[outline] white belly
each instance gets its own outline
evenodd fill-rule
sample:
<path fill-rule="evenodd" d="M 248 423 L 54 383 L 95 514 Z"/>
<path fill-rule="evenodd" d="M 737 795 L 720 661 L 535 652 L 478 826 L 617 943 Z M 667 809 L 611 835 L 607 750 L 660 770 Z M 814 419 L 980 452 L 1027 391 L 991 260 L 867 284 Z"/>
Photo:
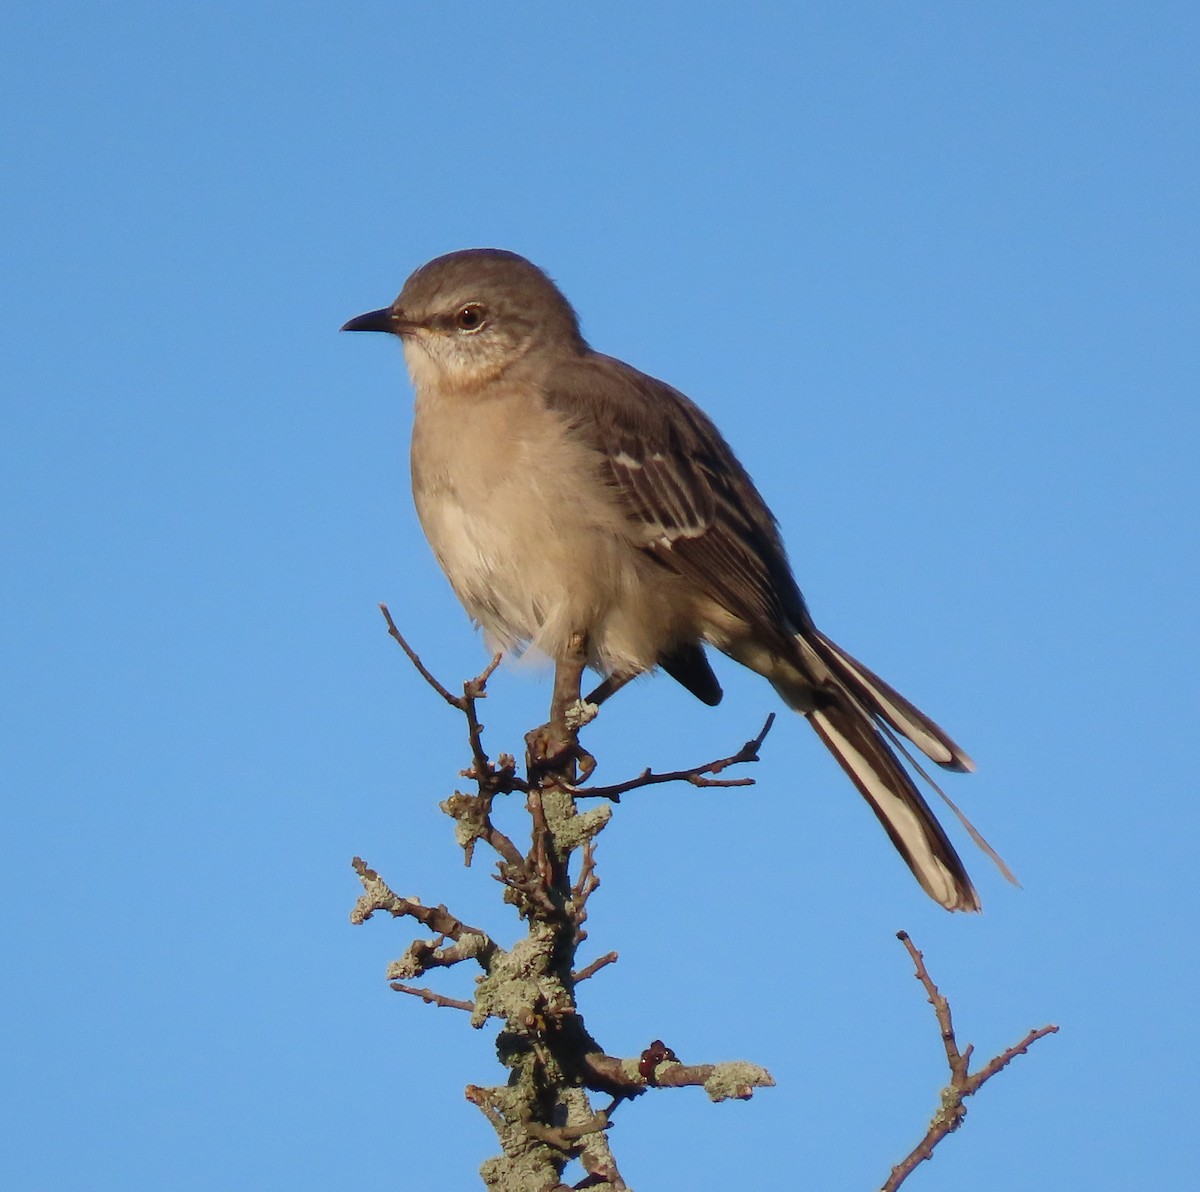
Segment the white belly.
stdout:
<path fill-rule="evenodd" d="M 493 649 L 519 649 L 527 645 L 555 659 L 564 656 L 572 632 L 588 635 L 590 661 L 602 671 L 630 672 L 653 668 L 665 639 L 674 636 L 666 574 L 631 541 L 631 526 L 598 476 L 596 456 L 522 396 L 493 397 L 484 406 L 418 398 L 413 436 L 412 465 L 414 499 L 424 532 L 463 606 L 483 628 Z"/>

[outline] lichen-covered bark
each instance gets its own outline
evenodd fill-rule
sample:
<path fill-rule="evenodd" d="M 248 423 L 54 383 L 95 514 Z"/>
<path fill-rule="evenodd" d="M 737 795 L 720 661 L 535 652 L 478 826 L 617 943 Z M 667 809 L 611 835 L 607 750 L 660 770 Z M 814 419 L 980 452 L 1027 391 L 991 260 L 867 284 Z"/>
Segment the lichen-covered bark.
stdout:
<path fill-rule="evenodd" d="M 413 941 L 387 972 L 394 988 L 439 1006 L 469 1010 L 472 1027 L 499 1020 L 496 1053 L 509 1075 L 504 1083 L 489 1087 L 470 1085 L 465 1094 L 492 1122 L 502 1151 L 480 1168 L 485 1186 L 501 1192 L 549 1192 L 562 1188 L 566 1165 L 578 1159 L 585 1172 L 577 1187 L 627 1189 L 608 1144 L 607 1130 L 616 1107 L 654 1087 L 703 1086 L 713 1100 L 750 1097 L 754 1089 L 775 1083 L 765 1069 L 745 1062 L 688 1066 L 657 1039 L 640 1056 L 622 1059 L 608 1055 L 587 1030 L 577 999 L 577 985 L 616 956 L 611 953 L 580 972 L 576 952 L 586 937 L 587 902 L 597 887 L 594 843 L 611 818 L 613 804 L 628 790 L 670 779 L 726 785 L 747 781 L 704 778 L 736 762 L 753 761 L 765 732 L 733 756 L 672 775 L 645 774 L 618 788 L 577 788 L 577 764 L 588 770 L 591 759 L 578 747 L 578 729 L 595 711 L 578 700 L 578 667 L 558 676 L 550 723 L 528 735 L 524 777 L 507 754 L 493 762 L 484 751 L 475 705 L 484 694 L 488 672 L 465 684 L 462 697 L 452 695 L 419 667 L 442 697 L 465 715 L 473 763 L 465 773 L 477 785 L 474 793 L 455 792 L 440 806 L 455 822 L 455 838 L 470 862 L 481 841 L 494 853 L 504 901 L 515 908 L 525 928 L 523 936 L 503 947 L 488 931 L 463 923 L 444 906 L 430 907 L 413 898 L 400 898 L 363 860 L 354 860 L 364 890 L 351 916 L 359 924 L 380 911 L 417 920 L 434 936 Z M 470 1004 L 406 984 L 436 969 L 467 961 L 477 964 L 482 972 Z M 530 819 L 529 845 L 523 849 L 491 822 L 494 800 L 523 796 Z M 610 801 L 580 809 L 580 798 L 603 797 Z M 417 661 L 388 618 L 391 632 Z"/>

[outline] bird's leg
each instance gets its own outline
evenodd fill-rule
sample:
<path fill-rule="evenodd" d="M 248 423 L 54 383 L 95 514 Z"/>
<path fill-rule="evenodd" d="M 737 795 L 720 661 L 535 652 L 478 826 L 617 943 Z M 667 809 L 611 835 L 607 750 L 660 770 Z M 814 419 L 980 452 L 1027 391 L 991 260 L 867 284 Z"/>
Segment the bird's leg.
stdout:
<path fill-rule="evenodd" d="M 539 876 L 544 889 L 565 898 L 569 891 L 568 867 L 570 852 L 562 850 L 555 840 L 556 827 L 575 816 L 574 804 L 568 792 L 577 780 L 576 761 L 586 776 L 596 764 L 578 745 L 579 714 L 581 681 L 587 655 L 585 634 L 572 633 L 566 655 L 557 659 L 549 722 L 527 734 L 527 767 L 530 779 L 528 803 L 534 824 L 533 846 L 529 859 Z"/>
<path fill-rule="evenodd" d="M 568 724 L 568 712 L 580 701 L 582 676 L 586 663 L 586 636 L 580 633 L 573 633 L 570 639 L 568 655 L 556 663 L 550 722 L 551 728 L 564 742 L 575 737 L 577 730 Z"/>
<path fill-rule="evenodd" d="M 563 778 L 569 782 L 577 781 L 573 764 L 578 759 L 585 778 L 594 768 L 595 762 L 578 744 L 578 710 L 580 703 L 581 682 L 587 659 L 587 641 L 585 633 L 571 634 L 567 654 L 556 661 L 554 685 L 549 722 L 527 736 L 530 761 L 543 770 L 564 769 Z"/>

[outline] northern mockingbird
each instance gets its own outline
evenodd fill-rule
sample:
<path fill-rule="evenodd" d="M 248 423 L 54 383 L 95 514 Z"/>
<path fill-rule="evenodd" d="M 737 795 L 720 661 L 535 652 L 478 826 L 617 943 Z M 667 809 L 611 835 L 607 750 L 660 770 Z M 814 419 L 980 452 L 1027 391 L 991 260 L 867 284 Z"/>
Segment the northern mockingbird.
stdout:
<path fill-rule="evenodd" d="M 458 598 L 495 649 L 535 648 L 560 664 L 583 634 L 587 663 L 605 676 L 599 695 L 659 666 L 706 704 L 717 704 L 723 694 L 703 649 L 707 643 L 765 677 L 791 708 L 805 716 L 871 807 L 926 892 L 948 910 L 978 910 L 979 899 L 952 844 L 887 741 L 901 734 L 936 764 L 956 772 L 974 769 L 970 758 L 936 723 L 817 629 L 790 569 L 776 521 L 745 470 L 710 419 L 681 392 L 587 345 L 572 307 L 545 272 L 515 253 L 474 248 L 441 256 L 413 272 L 392 306 L 351 319 L 342 330 L 387 332 L 399 336 L 416 393 L 410 464 L 415 505 L 424 531 Z"/>

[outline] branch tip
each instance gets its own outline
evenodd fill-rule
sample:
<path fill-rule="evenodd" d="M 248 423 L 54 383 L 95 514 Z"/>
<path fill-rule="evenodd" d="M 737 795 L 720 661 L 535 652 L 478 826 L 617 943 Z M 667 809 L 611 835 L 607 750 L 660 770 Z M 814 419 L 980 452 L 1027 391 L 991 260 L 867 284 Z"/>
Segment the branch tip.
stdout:
<path fill-rule="evenodd" d="M 397 628 L 386 603 L 380 602 L 379 608 L 387 623 L 389 635 L 398 643 L 422 678 L 449 704 L 461 710 L 463 706 L 461 697 L 457 697 L 448 691 L 425 666 L 417 654 Z"/>
<path fill-rule="evenodd" d="M 622 795 L 630 791 L 644 787 L 677 781 L 686 782 L 698 787 L 717 787 L 722 788 L 752 786 L 756 781 L 749 777 L 726 779 L 706 777 L 722 773 L 729 766 L 754 763 L 760 760 L 759 751 L 775 720 L 775 713 L 770 713 L 758 735 L 745 742 L 734 754 L 689 768 L 663 773 L 655 773 L 648 767 L 634 778 L 624 782 L 602 787 L 573 786 L 568 789 L 574 797 L 605 798 L 618 804 Z"/>

